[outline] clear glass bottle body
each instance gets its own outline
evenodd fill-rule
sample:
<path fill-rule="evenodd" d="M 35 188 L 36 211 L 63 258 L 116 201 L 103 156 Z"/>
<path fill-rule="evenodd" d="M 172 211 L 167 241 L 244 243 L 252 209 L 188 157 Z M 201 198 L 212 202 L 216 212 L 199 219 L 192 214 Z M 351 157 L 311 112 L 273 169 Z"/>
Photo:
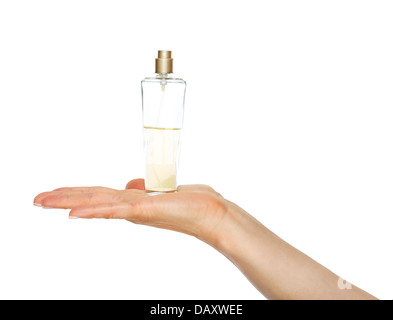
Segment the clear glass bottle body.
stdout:
<path fill-rule="evenodd" d="M 183 125 L 183 118 L 186 82 L 172 73 L 168 74 L 157 73 L 154 76 L 145 78 L 141 83 L 142 91 L 142 101 L 144 136 L 145 170 L 145 187 L 148 192 L 174 192 L 177 188 L 177 177 L 180 149 L 180 138 Z"/>

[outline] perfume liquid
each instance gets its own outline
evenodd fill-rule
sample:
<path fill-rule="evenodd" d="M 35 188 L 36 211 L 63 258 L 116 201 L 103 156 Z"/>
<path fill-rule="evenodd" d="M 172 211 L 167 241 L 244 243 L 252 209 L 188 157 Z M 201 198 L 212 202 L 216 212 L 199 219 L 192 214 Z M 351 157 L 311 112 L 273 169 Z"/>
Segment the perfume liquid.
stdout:
<path fill-rule="evenodd" d="M 145 187 L 147 191 L 162 192 L 168 192 L 175 191 L 177 187 L 178 156 L 179 150 L 181 128 L 166 128 L 144 127 L 145 148 L 146 162 L 146 185 Z"/>

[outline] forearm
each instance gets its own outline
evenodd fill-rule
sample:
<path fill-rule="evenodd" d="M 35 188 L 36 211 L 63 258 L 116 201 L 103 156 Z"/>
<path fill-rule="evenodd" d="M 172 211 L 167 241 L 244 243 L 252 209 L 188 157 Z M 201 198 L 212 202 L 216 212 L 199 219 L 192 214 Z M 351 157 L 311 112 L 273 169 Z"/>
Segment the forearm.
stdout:
<path fill-rule="evenodd" d="M 284 241 L 243 210 L 230 202 L 228 212 L 222 228 L 223 231 L 217 243 L 217 249 L 235 264 L 258 290 L 269 299 L 376 299 L 373 296 L 354 286 L 349 290 L 340 289 L 338 285 L 339 277 L 329 270 Z"/>

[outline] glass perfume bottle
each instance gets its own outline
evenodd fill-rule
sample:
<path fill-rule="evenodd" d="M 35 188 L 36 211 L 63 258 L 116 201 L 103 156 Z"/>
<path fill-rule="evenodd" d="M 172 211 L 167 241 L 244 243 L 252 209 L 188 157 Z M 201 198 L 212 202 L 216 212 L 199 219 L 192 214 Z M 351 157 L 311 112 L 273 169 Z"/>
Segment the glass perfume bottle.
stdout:
<path fill-rule="evenodd" d="M 145 170 L 145 188 L 147 192 L 174 192 L 177 188 L 177 180 L 180 146 L 180 138 L 183 125 L 183 117 L 186 83 L 183 79 L 176 77 L 173 73 L 173 61 L 171 51 L 159 50 L 155 66 L 155 75 L 143 79 L 141 83 L 142 91 L 142 103 L 144 134 Z"/>

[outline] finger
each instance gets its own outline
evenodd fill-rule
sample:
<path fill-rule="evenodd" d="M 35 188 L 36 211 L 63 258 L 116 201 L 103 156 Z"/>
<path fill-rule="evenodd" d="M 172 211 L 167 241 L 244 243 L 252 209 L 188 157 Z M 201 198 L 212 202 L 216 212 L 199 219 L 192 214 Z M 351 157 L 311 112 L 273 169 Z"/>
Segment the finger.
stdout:
<path fill-rule="evenodd" d="M 43 207 L 57 208 L 61 208 L 65 209 L 74 208 L 79 206 L 92 205 L 107 203 L 120 202 L 131 201 L 135 201 L 142 197 L 147 195 L 137 190 L 125 190 L 121 191 L 118 191 L 114 193 L 102 192 L 94 192 L 72 193 L 56 194 L 48 195 L 40 201 Z"/>
<path fill-rule="evenodd" d="M 134 179 L 130 181 L 129 181 L 126 186 L 126 189 L 134 189 L 145 190 L 145 180 L 143 179 Z"/>
<path fill-rule="evenodd" d="M 93 218 L 114 219 L 128 219 L 136 221 L 137 214 L 135 214 L 135 211 L 131 202 L 118 202 L 116 203 L 107 203 L 94 205 L 82 206 L 72 209 L 69 214 L 70 218 L 82 218 L 89 219 Z"/>
<path fill-rule="evenodd" d="M 152 223 L 160 223 L 164 222 L 163 219 L 160 219 L 159 214 L 152 200 L 153 197 L 148 196 L 146 193 L 139 190 L 124 190 L 124 194 L 133 194 L 135 198 L 127 197 L 127 201 L 122 201 L 89 205 L 83 205 L 74 207 L 70 212 L 70 217 L 89 218 L 119 219 L 126 219 L 134 222 L 138 222 L 143 224 Z"/>
<path fill-rule="evenodd" d="M 33 203 L 34 205 L 38 206 L 42 206 L 42 202 L 41 204 L 42 199 L 46 197 L 47 195 L 51 193 L 52 192 L 44 192 L 39 194 L 34 198 Z"/>
<path fill-rule="evenodd" d="M 74 191 L 72 190 L 79 191 L 91 191 L 89 192 L 97 191 L 101 191 L 110 192 L 117 191 L 116 189 L 108 188 L 106 187 L 97 186 L 93 187 L 64 187 L 55 189 L 52 191 Z"/>
<path fill-rule="evenodd" d="M 42 205 L 42 200 L 49 195 L 67 194 L 78 193 L 83 193 L 102 192 L 113 193 L 119 190 L 101 187 L 78 187 L 76 188 L 63 188 L 55 189 L 54 191 L 50 191 L 41 193 L 35 197 L 33 203 L 36 205 Z"/>
<path fill-rule="evenodd" d="M 146 198 L 134 201 L 122 202 L 103 203 L 94 205 L 79 206 L 72 209 L 69 214 L 71 218 L 85 218 L 89 219 L 92 218 L 115 219 L 125 219 L 135 223 L 161 225 L 165 222 L 159 218 L 156 211 L 152 205 L 151 197 L 147 196 Z"/>

